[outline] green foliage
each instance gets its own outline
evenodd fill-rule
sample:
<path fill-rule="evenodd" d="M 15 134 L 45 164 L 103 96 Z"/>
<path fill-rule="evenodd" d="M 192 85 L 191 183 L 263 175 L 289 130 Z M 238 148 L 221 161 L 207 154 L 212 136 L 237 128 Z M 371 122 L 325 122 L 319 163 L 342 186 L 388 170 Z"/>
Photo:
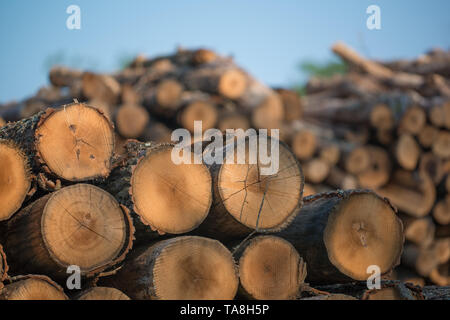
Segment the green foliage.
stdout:
<path fill-rule="evenodd" d="M 333 60 L 323 63 L 321 63 L 309 60 L 304 62 L 300 63 L 300 70 L 307 74 L 309 77 L 314 76 L 316 77 L 327 78 L 337 74 L 343 74 L 347 73 L 347 67 L 346 63 L 341 60 Z"/>
<path fill-rule="evenodd" d="M 346 74 L 348 71 L 348 66 L 343 60 L 333 59 L 326 62 L 319 62 L 311 60 L 305 60 L 299 64 L 298 68 L 302 75 L 306 75 L 307 79 L 311 77 L 328 78 L 338 74 Z M 301 84 L 297 84 L 293 86 L 293 90 L 297 91 L 301 96 L 305 95 L 306 91 L 306 82 Z"/>

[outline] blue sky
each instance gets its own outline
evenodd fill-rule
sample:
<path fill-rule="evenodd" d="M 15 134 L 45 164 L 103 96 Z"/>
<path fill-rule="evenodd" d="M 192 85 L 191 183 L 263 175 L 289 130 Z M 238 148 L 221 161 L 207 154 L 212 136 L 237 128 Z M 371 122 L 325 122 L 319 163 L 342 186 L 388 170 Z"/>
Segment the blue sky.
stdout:
<path fill-rule="evenodd" d="M 112 71 L 116 69 L 121 58 L 139 53 L 150 56 L 172 52 L 178 44 L 187 47 L 209 47 L 223 54 L 232 54 L 240 65 L 257 77 L 271 85 L 287 86 L 301 79 L 297 66 L 300 61 L 309 60 L 325 61 L 331 58 L 330 47 L 336 40 L 341 40 L 352 46 L 364 55 L 377 59 L 406 58 L 417 56 L 432 47 L 450 48 L 450 0 L 411 1 L 403 0 L 318 0 L 314 1 L 290 0 L 112 0 L 42 0 L 38 1 L 16 0 L 0 0 L 0 103 L 14 99 L 19 100 L 34 93 L 39 87 L 47 83 L 46 67 L 50 61 L 60 61 L 99 71 Z M 381 7 L 381 30 L 370 31 L 366 27 L 366 9 L 371 3 Z M 71 3 L 81 7 L 81 30 L 70 30 L 66 28 L 67 8 Z"/>

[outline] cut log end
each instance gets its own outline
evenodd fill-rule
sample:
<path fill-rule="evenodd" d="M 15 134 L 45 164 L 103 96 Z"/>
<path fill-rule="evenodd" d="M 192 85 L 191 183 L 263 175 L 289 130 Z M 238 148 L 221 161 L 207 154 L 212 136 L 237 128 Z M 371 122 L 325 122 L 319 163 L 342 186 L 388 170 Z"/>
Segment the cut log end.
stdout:
<path fill-rule="evenodd" d="M 314 155 L 317 145 L 317 140 L 315 134 L 306 130 L 302 130 L 294 135 L 292 142 L 292 149 L 297 158 L 301 160 L 306 160 L 310 158 Z"/>
<path fill-rule="evenodd" d="M 394 116 L 391 108 L 384 104 L 380 104 L 373 107 L 370 114 L 370 122 L 373 127 L 378 129 L 381 130 L 388 130 L 393 128 L 395 123 L 394 118 Z"/>
<path fill-rule="evenodd" d="M 437 137 L 432 146 L 432 152 L 438 156 L 438 157 L 446 159 L 450 158 L 450 132 L 443 130 L 438 133 Z"/>
<path fill-rule="evenodd" d="M 322 182 L 326 179 L 329 174 L 331 168 L 328 162 L 320 158 L 316 158 L 309 160 L 304 164 L 303 168 L 305 176 L 305 180 L 310 183 L 317 184 Z"/>
<path fill-rule="evenodd" d="M 41 226 L 44 242 L 53 259 L 63 266 L 77 265 L 84 274 L 108 264 L 116 258 L 125 246 L 128 234 L 126 217 L 118 203 L 110 194 L 95 186 L 84 184 L 78 184 L 61 189 L 54 193 L 46 203 L 41 220 Z"/>
<path fill-rule="evenodd" d="M 345 167 L 346 171 L 352 174 L 357 174 L 363 172 L 367 169 L 369 168 L 371 162 L 370 159 L 370 155 L 368 150 L 364 147 L 356 147 L 356 148 L 352 150 L 346 158 L 345 161 Z"/>
<path fill-rule="evenodd" d="M 135 210 L 141 218 L 142 222 L 151 226 L 157 230 L 168 233 L 177 234 L 188 232 L 197 227 L 207 217 L 212 200 L 212 185 L 211 176 L 207 167 L 203 164 L 175 164 L 171 157 L 175 147 L 168 145 L 161 145 L 149 151 L 145 157 L 141 159 L 133 172 L 131 180 L 131 189 Z"/>
<path fill-rule="evenodd" d="M 0 139 L 0 200 L 2 204 L 0 208 L 0 221 L 9 219 L 21 206 L 26 197 L 31 185 L 30 169 L 29 167 L 27 158 L 20 148 L 8 141 Z"/>
<path fill-rule="evenodd" d="M 68 297 L 64 293 L 61 287 L 45 276 L 32 276 L 17 277 L 18 279 L 12 283 L 5 286 L 0 292 L 0 300 L 68 300 Z"/>
<path fill-rule="evenodd" d="M 164 245 L 154 263 L 153 277 L 156 299 L 188 299 L 192 300 L 205 299 L 213 300 L 220 299 L 226 300 L 233 299 L 237 291 L 238 285 L 238 280 L 237 273 L 233 258 L 230 252 L 219 241 L 201 237 L 186 236 L 168 240 L 166 245 Z"/>
<path fill-rule="evenodd" d="M 218 114 L 217 110 L 213 104 L 203 101 L 195 101 L 190 104 L 181 112 L 179 121 L 182 126 L 187 129 L 191 132 L 194 132 L 194 121 L 202 121 L 202 130 L 204 131 L 214 127 L 216 123 L 218 118 Z"/>
<path fill-rule="evenodd" d="M 398 162 L 404 169 L 409 170 L 413 170 L 417 165 L 420 155 L 421 150 L 419 146 L 413 137 L 409 134 L 402 134 L 399 139 L 396 146 L 395 153 L 396 158 Z"/>
<path fill-rule="evenodd" d="M 108 176 L 111 168 L 111 158 L 114 148 L 114 133 L 111 125 L 105 116 L 96 109 L 83 104 L 75 103 L 73 104 L 64 106 L 60 109 L 48 112 L 41 120 L 36 130 L 37 148 L 41 160 L 46 163 L 50 170 L 57 175 L 67 180 L 74 181 L 79 181 Z"/>
<path fill-rule="evenodd" d="M 149 115 L 146 109 L 138 105 L 123 105 L 118 109 L 116 117 L 116 122 L 118 131 L 123 137 L 128 138 L 136 138 L 140 137 L 143 133 L 149 121 Z"/>
<path fill-rule="evenodd" d="M 306 276 L 306 266 L 296 250 L 288 241 L 274 236 L 259 236 L 251 240 L 243 252 L 239 260 L 239 272 L 241 285 L 245 293 L 252 298 L 261 300 L 272 299 L 292 299 L 296 298 L 299 292 L 300 285 L 303 283 Z"/>
<path fill-rule="evenodd" d="M 218 87 L 218 92 L 222 95 L 228 98 L 232 99 L 236 99 L 242 96 L 247 87 L 247 80 L 246 76 L 242 71 L 235 69 L 228 70 L 220 76 Z"/>
<path fill-rule="evenodd" d="M 367 268 L 371 265 L 378 265 L 382 274 L 391 270 L 399 261 L 403 243 L 403 234 L 402 225 L 391 206 L 384 200 L 372 193 L 354 194 L 341 202 L 331 214 L 324 232 L 324 241 L 330 261 L 344 274 L 356 280 L 367 280 Z"/>
<path fill-rule="evenodd" d="M 409 107 L 403 115 L 400 121 L 399 128 L 400 132 L 407 133 L 415 135 L 420 133 L 426 122 L 426 114 L 424 108 L 417 106 Z"/>
<path fill-rule="evenodd" d="M 446 225 L 450 224 L 450 195 L 447 195 L 445 198 L 436 203 L 436 204 L 433 210 L 433 216 L 436 221 L 440 224 L 442 225 Z"/>
<path fill-rule="evenodd" d="M 295 157 L 284 143 L 279 142 L 278 172 L 262 176 L 261 168 L 269 168 L 258 161 L 254 164 L 249 164 L 249 153 L 248 146 L 245 154 L 246 164 L 238 164 L 237 158 L 233 163 L 225 163 L 220 168 L 217 184 L 220 197 L 223 205 L 229 214 L 242 224 L 251 229 L 270 231 L 276 231 L 282 229 L 293 217 L 301 204 L 304 180 L 300 165 Z M 270 146 L 272 142 L 268 140 L 267 144 L 269 149 L 267 154 L 270 158 Z M 238 152 L 240 146 L 235 146 L 235 157 Z"/>
<path fill-rule="evenodd" d="M 170 79 L 167 79 L 158 84 L 156 91 L 156 101 L 160 106 L 172 109 L 178 107 L 180 102 L 183 89 L 182 85 L 178 81 Z"/>
<path fill-rule="evenodd" d="M 130 300 L 130 298 L 118 289 L 107 287 L 94 287 L 84 291 L 82 294 L 80 294 L 77 300 Z"/>

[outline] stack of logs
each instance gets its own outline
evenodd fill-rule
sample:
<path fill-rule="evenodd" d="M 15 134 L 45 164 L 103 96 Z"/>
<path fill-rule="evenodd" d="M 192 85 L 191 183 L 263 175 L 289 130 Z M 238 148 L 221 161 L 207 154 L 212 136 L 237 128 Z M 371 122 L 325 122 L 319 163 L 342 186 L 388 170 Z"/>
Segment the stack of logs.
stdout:
<path fill-rule="evenodd" d="M 438 130 L 430 124 L 428 131 L 436 130 L 427 147 L 420 143 L 418 130 L 423 131 L 428 114 L 421 121 L 420 113 L 436 109 L 433 113 L 450 114 L 447 105 L 433 100 L 433 108 L 422 102 L 431 100 L 410 88 L 426 76 L 396 70 L 407 66 L 385 66 L 364 60 L 350 51 L 348 61 L 356 70 L 335 83 L 317 83 L 314 93 L 302 100 L 291 90 L 269 88 L 236 65 L 233 60 L 205 49 L 189 50 L 180 49 L 173 55 L 147 59 L 139 56 L 126 68 L 115 74 L 100 74 L 57 66 L 50 71 L 50 86 L 42 88 L 34 97 L 2 106 L 0 116 L 7 123 L 0 128 L 0 198 L 4 204 L 0 212 L 0 299 L 232 299 L 236 297 L 256 299 L 417 299 L 441 297 L 434 288 L 423 289 L 397 281 L 383 281 L 381 290 L 347 290 L 346 283 L 367 280 L 369 267 L 376 264 L 385 279 L 395 279 L 406 235 L 405 265 L 422 266 L 425 252 L 434 259 L 423 276 L 445 286 L 449 247 L 448 220 L 449 201 L 441 201 L 446 186 L 442 182 L 450 167 L 445 161 L 449 141 L 444 116 L 432 116 L 441 121 Z M 279 171 L 267 176 L 261 174 L 262 163 L 228 164 L 175 164 L 172 159 L 171 131 L 181 126 L 193 132 L 195 120 L 202 120 L 202 129 L 280 129 Z M 434 98 L 446 82 L 436 70 L 436 82 L 423 89 Z M 74 264 L 82 278 L 80 290 L 70 290 L 68 284 Z M 380 86 L 382 92 L 369 92 L 363 87 L 357 95 L 347 81 Z M 398 98 L 390 96 L 393 84 L 401 88 Z M 392 72 L 388 77 L 373 66 Z M 410 153 L 415 151 L 418 157 L 413 164 Z M 431 149 L 422 156 L 421 148 Z"/>

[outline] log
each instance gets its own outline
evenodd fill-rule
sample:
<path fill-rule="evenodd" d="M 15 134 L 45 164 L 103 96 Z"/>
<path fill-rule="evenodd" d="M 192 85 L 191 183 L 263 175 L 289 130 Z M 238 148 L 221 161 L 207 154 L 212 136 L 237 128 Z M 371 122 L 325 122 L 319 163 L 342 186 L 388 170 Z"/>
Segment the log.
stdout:
<path fill-rule="evenodd" d="M 253 231 L 268 232 L 281 230 L 293 219 L 301 205 L 304 180 L 302 170 L 299 163 L 286 144 L 268 136 L 267 142 L 268 150 L 273 143 L 279 143 L 278 170 L 275 174 L 261 175 L 262 168 L 268 169 L 268 166 L 260 162 L 259 158 L 252 164 L 249 159 L 249 148 L 236 143 L 226 144 L 224 148 L 214 152 L 221 152 L 226 160 L 227 152 L 234 153 L 234 163 L 214 163 L 209 166 L 213 180 L 213 202 L 211 211 L 198 230 L 200 235 L 210 236 L 220 240 L 234 239 L 247 236 Z M 239 164 L 236 158 L 237 153 L 245 157 L 243 163 Z M 248 146 L 249 137 L 245 137 L 245 145 Z M 205 148 L 204 159 L 209 151 Z M 267 150 L 267 154 L 271 157 L 271 151 Z"/>
<path fill-rule="evenodd" d="M 279 95 L 275 93 L 270 93 L 263 101 L 263 102 L 256 107 L 252 109 L 251 114 L 251 120 L 253 127 L 263 129 L 278 129 L 281 125 L 284 118 L 284 110 L 282 101 Z"/>
<path fill-rule="evenodd" d="M 405 226 L 405 238 L 415 244 L 419 246 L 427 247 L 433 242 L 435 234 L 435 225 L 430 217 L 423 218 L 406 218 L 402 220 Z"/>
<path fill-rule="evenodd" d="M 368 289 L 366 282 L 360 282 L 344 284 L 335 284 L 316 286 L 315 288 L 322 291 L 328 292 L 331 294 L 346 294 L 362 300 L 424 300 L 424 297 L 422 293 L 422 289 L 409 283 L 404 283 L 400 281 L 382 280 L 380 284 L 382 288 L 378 289 Z"/>
<path fill-rule="evenodd" d="M 434 126 L 442 128 L 450 129 L 450 103 L 446 101 L 446 103 L 440 105 L 436 105 L 431 108 L 429 112 L 429 115 L 430 121 Z"/>
<path fill-rule="evenodd" d="M 146 109 L 138 105 L 128 104 L 126 105 L 122 105 L 117 111 L 115 118 L 117 129 L 121 136 L 125 138 L 137 138 L 141 136 L 144 132 L 147 125 L 149 121 L 150 117 Z"/>
<path fill-rule="evenodd" d="M 420 288 L 409 284 L 410 283 L 393 282 L 395 283 L 387 283 L 382 285 L 381 289 L 373 289 L 365 291 L 362 300 L 425 300 Z"/>
<path fill-rule="evenodd" d="M 90 72 L 84 72 L 81 81 L 81 85 L 83 96 L 90 100 L 99 100 L 111 105 L 114 105 L 118 103 L 120 97 L 121 89 L 120 85 L 112 76 L 101 74 L 97 74 Z"/>
<path fill-rule="evenodd" d="M 212 201 L 212 185 L 211 176 L 205 164 L 184 164 L 175 164 L 172 159 L 173 145 L 167 144 L 143 143 L 131 140 L 125 145 L 126 150 L 125 155 L 119 160 L 119 164 L 112 172 L 110 177 L 100 186 L 115 196 L 118 201 L 129 209 L 132 214 L 138 240 L 144 237 L 155 238 L 164 233 L 179 234 L 191 231 L 201 224 L 208 214 Z M 192 152 L 189 159 L 193 158 Z"/>
<path fill-rule="evenodd" d="M 6 140 L 0 139 L 0 200 L 3 204 L 0 208 L 0 221 L 7 220 L 21 207 L 29 192 L 31 185 L 32 178 L 31 175 L 31 169 L 26 155 L 20 147 L 10 140 Z"/>
<path fill-rule="evenodd" d="M 163 123 L 152 121 L 150 120 L 149 124 L 147 126 L 144 131 L 145 132 L 141 135 L 143 136 L 143 141 L 153 141 L 157 143 L 169 143 L 172 141 L 171 138 L 172 131 L 165 125 Z"/>
<path fill-rule="evenodd" d="M 320 158 L 315 158 L 305 162 L 302 166 L 306 182 L 312 183 L 314 184 L 318 184 L 322 182 L 326 179 L 330 172 L 331 168 L 330 164 L 324 160 Z"/>
<path fill-rule="evenodd" d="M 250 124 L 248 118 L 241 114 L 239 114 L 232 112 L 234 113 L 223 114 L 219 116 L 219 118 L 218 129 L 224 132 L 228 129 L 241 129 L 245 131 L 250 128 Z"/>
<path fill-rule="evenodd" d="M 162 80 L 158 83 L 154 89 L 151 89 L 145 92 L 143 102 L 144 106 L 148 109 L 150 113 L 165 117 L 173 117 L 180 106 L 183 92 L 184 88 L 177 80 L 170 78 Z"/>
<path fill-rule="evenodd" d="M 442 225 L 446 225 L 450 224 L 450 195 L 447 195 L 445 198 L 438 201 L 435 206 L 432 213 L 433 217 L 436 221 L 438 223 Z"/>
<path fill-rule="evenodd" d="M 423 128 L 426 122 L 426 114 L 424 108 L 414 105 L 407 108 L 401 117 L 398 127 L 398 131 L 401 133 L 408 133 L 412 135 L 418 135 Z"/>
<path fill-rule="evenodd" d="M 449 273 L 450 267 L 450 263 L 448 262 L 438 266 L 434 269 L 431 272 L 429 276 L 431 281 L 436 284 L 440 286 L 450 286 L 450 271 Z M 448 299 L 449 297 L 450 299 L 450 293 L 449 295 Z"/>
<path fill-rule="evenodd" d="M 370 191 L 346 190 L 348 191 L 336 191 L 314 195 L 304 199 L 304 204 L 300 212 L 289 226 L 277 235 L 291 242 L 306 262 L 308 275 L 306 280 L 311 283 L 336 283 L 357 280 L 367 280 L 367 267 L 374 264 L 379 266 L 382 274 L 390 272 L 400 261 L 400 257 L 404 240 L 402 222 L 397 218 L 395 210 L 386 199 L 380 197 Z"/>
<path fill-rule="evenodd" d="M 332 47 L 333 52 L 342 58 L 346 62 L 359 68 L 368 74 L 380 80 L 384 81 L 388 84 L 393 84 L 394 86 L 412 88 L 418 88 L 424 84 L 424 79 L 419 75 L 402 72 L 394 72 L 391 70 L 378 63 L 364 58 L 343 43 L 339 42 Z"/>
<path fill-rule="evenodd" d="M 258 236 L 243 242 L 235 249 L 234 257 L 239 266 L 240 283 L 239 290 L 240 295 L 246 299 L 267 300 L 278 300 L 295 299 L 299 293 L 300 287 L 304 282 L 306 275 L 306 265 L 294 247 L 284 239 L 272 235 L 268 236 Z"/>
<path fill-rule="evenodd" d="M 274 90 L 277 92 L 281 98 L 283 104 L 284 110 L 284 120 L 289 122 L 301 119 L 303 112 L 303 107 L 302 102 L 298 93 L 294 91 L 280 88 Z"/>
<path fill-rule="evenodd" d="M 7 277 L 9 267 L 8 266 L 6 259 L 6 254 L 5 254 L 2 246 L 0 244 L 0 291 L 1 289 L 1 284 Z"/>
<path fill-rule="evenodd" d="M 183 75 L 183 82 L 189 90 L 197 90 L 220 95 L 226 98 L 233 99 L 238 99 L 243 95 L 247 87 L 247 77 L 245 73 L 236 67 L 227 65 L 220 66 L 215 64 L 207 64 L 203 66 L 189 71 Z"/>
<path fill-rule="evenodd" d="M 343 166 L 346 171 L 351 174 L 358 174 L 363 172 L 369 169 L 371 162 L 369 151 L 365 146 L 351 146 L 350 144 L 350 148 L 343 151 L 342 162 L 343 160 Z"/>
<path fill-rule="evenodd" d="M 66 180 L 73 181 L 84 181 L 108 176 L 111 168 L 111 159 L 114 148 L 114 135 L 112 126 L 106 117 L 95 108 L 79 103 L 74 103 L 69 105 L 65 105 L 58 109 L 47 109 L 46 113 L 40 118 L 35 131 L 36 152 L 41 162 L 46 164 L 54 174 Z M 55 153 L 55 148 L 60 151 Z"/>
<path fill-rule="evenodd" d="M 116 274 L 99 279 L 99 284 L 112 286 L 122 291 L 132 299 L 143 300 L 155 299 L 162 300 L 204 300 L 226 300 L 233 299 L 238 289 L 238 276 L 232 255 L 219 241 L 202 237 L 190 236 L 183 236 L 161 241 L 132 252 L 123 266 Z"/>
<path fill-rule="evenodd" d="M 429 153 L 423 153 L 420 158 L 419 169 L 423 174 L 427 174 L 431 179 L 436 186 L 441 182 L 444 176 L 445 172 L 443 166 L 442 160 L 437 156 L 432 153 L 428 152 Z"/>
<path fill-rule="evenodd" d="M 418 135 L 418 139 L 422 147 L 426 148 L 430 148 L 437 137 L 439 132 L 439 130 L 434 126 L 425 124 L 421 130 Z"/>
<path fill-rule="evenodd" d="M 415 139 L 410 134 L 401 134 L 396 144 L 395 149 L 395 156 L 398 163 L 401 167 L 407 170 L 413 170 L 416 168 L 420 155 L 421 150 Z"/>
<path fill-rule="evenodd" d="M 320 149 L 319 154 L 319 158 L 327 162 L 329 165 L 334 166 L 338 163 L 340 158 L 341 152 L 338 146 L 335 144 L 328 142 L 319 141 L 319 147 Z"/>
<path fill-rule="evenodd" d="M 357 175 L 358 185 L 363 188 L 366 188 L 375 190 L 385 185 L 389 180 L 391 172 L 392 165 L 388 153 L 384 149 L 376 146 L 366 146 L 370 161 L 370 164 L 368 168 Z"/>
<path fill-rule="evenodd" d="M 358 186 L 358 182 L 357 178 L 353 175 L 349 174 L 337 167 L 332 167 L 327 178 L 326 177 L 325 183 L 330 186 L 337 189 L 342 189 L 346 190 L 351 189 L 356 189 Z"/>
<path fill-rule="evenodd" d="M 298 159 L 303 160 L 307 160 L 311 158 L 314 154 L 316 150 L 317 142 L 316 137 L 314 133 L 308 130 L 300 130 L 294 134 L 291 145 L 293 153 L 295 154 Z"/>
<path fill-rule="evenodd" d="M 131 219 L 126 210 L 123 210 L 112 196 L 98 187 L 86 184 L 75 184 L 40 198 L 16 214 L 7 223 L 5 248 L 8 258 L 8 262 L 15 274 L 22 273 L 39 273 L 49 275 L 56 280 L 64 280 L 68 276 L 66 272 L 69 265 L 79 265 L 82 276 L 90 277 L 123 260 L 127 252 L 131 249 L 134 230 Z"/>
<path fill-rule="evenodd" d="M 3 289 L 0 289 L 0 300 L 68 300 L 68 298 L 61 287 L 56 283 L 46 276 L 40 275 L 28 275 L 24 276 L 19 276 L 9 279 L 11 283 L 6 285 Z"/>
<path fill-rule="evenodd" d="M 418 218 L 423 217 L 429 214 L 436 200 L 436 191 L 434 183 L 428 175 L 421 173 L 417 176 L 405 171 L 398 171 L 394 173 L 394 178 L 385 186 L 377 190 L 378 194 L 384 197 L 389 197 L 390 201 L 400 210 L 414 217 Z"/>
<path fill-rule="evenodd" d="M 405 246 L 402 256 L 402 264 L 411 268 L 415 270 L 419 275 L 424 277 L 428 277 L 432 271 L 439 265 L 439 259 L 437 254 L 437 250 L 431 247 L 425 248 L 421 248 L 412 244 L 409 244 Z"/>
<path fill-rule="evenodd" d="M 193 133 L 194 131 L 194 121 L 201 121 L 203 131 L 215 127 L 218 119 L 218 112 L 216 106 L 212 103 L 208 101 L 197 100 L 189 103 L 184 107 L 180 110 L 177 116 L 177 121 L 180 125 L 188 130 Z"/>
<path fill-rule="evenodd" d="M 51 84 L 57 87 L 71 87 L 77 82 L 81 81 L 83 73 L 82 71 L 62 66 L 55 66 L 50 69 L 49 75 L 49 79 Z"/>
<path fill-rule="evenodd" d="M 432 147 L 432 152 L 438 156 L 439 157 L 445 159 L 449 159 L 450 157 L 450 131 L 446 131 L 442 130 L 438 133 L 436 140 L 433 142 Z"/>
<path fill-rule="evenodd" d="M 109 300 L 107 301 L 114 300 L 130 300 L 129 297 L 119 290 L 114 288 L 108 287 L 93 287 L 88 289 L 87 289 L 80 293 L 76 296 L 76 300 Z"/>

